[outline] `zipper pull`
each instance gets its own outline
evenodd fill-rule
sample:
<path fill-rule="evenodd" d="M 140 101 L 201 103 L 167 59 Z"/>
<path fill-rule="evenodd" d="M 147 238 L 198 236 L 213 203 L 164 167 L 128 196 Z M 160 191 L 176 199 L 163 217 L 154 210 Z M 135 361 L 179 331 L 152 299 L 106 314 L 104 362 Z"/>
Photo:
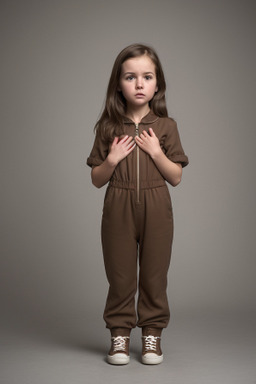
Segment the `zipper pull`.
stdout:
<path fill-rule="evenodd" d="M 135 124 L 135 130 L 136 136 L 139 136 L 139 124 Z"/>

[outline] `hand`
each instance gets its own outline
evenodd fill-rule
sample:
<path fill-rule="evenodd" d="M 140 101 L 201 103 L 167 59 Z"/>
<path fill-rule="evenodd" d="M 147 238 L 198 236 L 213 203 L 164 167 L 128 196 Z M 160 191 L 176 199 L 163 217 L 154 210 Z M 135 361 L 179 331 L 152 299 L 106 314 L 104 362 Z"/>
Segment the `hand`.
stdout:
<path fill-rule="evenodd" d="M 116 165 L 127 156 L 128 156 L 130 152 L 134 149 L 136 145 L 134 141 L 132 136 L 125 135 L 127 136 L 123 137 L 120 141 L 118 137 L 115 137 L 111 146 L 110 151 L 108 156 L 108 160 L 111 164 Z"/>
<path fill-rule="evenodd" d="M 152 128 L 149 128 L 149 134 L 144 130 L 141 134 L 140 136 L 136 136 L 135 139 L 136 142 L 141 149 L 150 155 L 152 159 L 158 155 L 162 152 L 159 141 Z"/>

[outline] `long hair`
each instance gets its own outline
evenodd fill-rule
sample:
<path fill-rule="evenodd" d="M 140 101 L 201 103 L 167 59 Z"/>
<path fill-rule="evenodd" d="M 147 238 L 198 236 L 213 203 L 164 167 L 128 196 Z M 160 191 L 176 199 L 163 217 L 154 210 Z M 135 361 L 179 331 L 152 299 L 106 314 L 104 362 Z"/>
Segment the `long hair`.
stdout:
<path fill-rule="evenodd" d="M 140 44 L 133 44 L 123 49 L 117 57 L 114 63 L 107 90 L 104 110 L 101 115 L 95 126 L 96 133 L 100 134 L 102 138 L 108 141 L 112 141 L 114 137 L 122 134 L 123 120 L 126 110 L 126 101 L 122 94 L 122 92 L 118 91 L 119 83 L 121 74 L 122 64 L 129 59 L 146 55 L 151 59 L 155 66 L 158 91 L 154 95 L 149 104 L 150 107 L 155 114 L 160 117 L 167 117 L 168 113 L 166 105 L 165 95 L 166 85 L 164 75 L 160 61 L 154 49 L 148 46 Z"/>

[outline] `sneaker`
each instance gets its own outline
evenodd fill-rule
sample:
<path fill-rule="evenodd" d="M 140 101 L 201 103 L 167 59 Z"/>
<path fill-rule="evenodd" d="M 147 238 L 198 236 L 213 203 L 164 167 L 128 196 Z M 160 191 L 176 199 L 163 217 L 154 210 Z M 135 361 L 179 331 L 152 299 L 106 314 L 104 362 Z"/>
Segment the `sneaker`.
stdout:
<path fill-rule="evenodd" d="M 130 337 L 126 336 L 118 336 L 116 337 L 111 337 L 112 344 L 108 355 L 107 356 L 107 362 L 110 364 L 119 365 L 123 365 L 128 364 L 130 360 L 129 351 L 129 341 Z"/>
<path fill-rule="evenodd" d="M 142 363 L 144 364 L 148 364 L 153 365 L 162 363 L 163 359 L 163 356 L 160 345 L 161 337 L 159 336 L 148 335 L 146 336 L 142 336 Z"/>

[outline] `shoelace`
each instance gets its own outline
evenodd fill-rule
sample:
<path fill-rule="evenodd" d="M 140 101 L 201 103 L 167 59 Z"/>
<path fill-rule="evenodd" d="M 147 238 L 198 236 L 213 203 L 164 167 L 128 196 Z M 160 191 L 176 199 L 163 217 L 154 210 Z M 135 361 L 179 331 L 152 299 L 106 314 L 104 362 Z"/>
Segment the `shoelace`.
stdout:
<path fill-rule="evenodd" d="M 113 346 L 114 352 L 119 351 L 126 351 L 126 340 L 130 338 L 128 337 L 118 336 L 116 337 L 112 337 L 113 342 Z"/>
<path fill-rule="evenodd" d="M 143 336 L 143 337 L 145 340 L 145 350 L 147 351 L 151 350 L 156 351 L 157 346 L 156 348 L 157 339 L 160 339 L 160 337 L 149 335 L 150 336 Z"/>

